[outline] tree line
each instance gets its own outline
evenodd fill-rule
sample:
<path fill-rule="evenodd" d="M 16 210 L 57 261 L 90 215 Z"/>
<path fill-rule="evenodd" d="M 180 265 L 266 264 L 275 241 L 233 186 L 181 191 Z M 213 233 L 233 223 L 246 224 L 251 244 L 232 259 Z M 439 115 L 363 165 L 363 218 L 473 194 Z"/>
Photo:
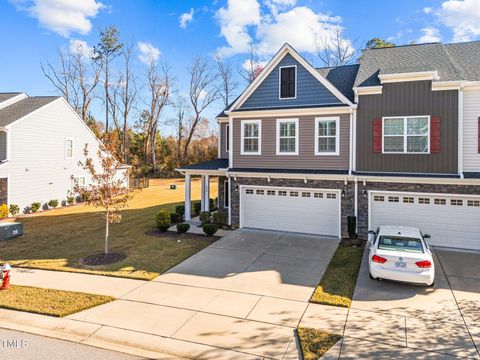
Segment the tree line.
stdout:
<path fill-rule="evenodd" d="M 250 84 L 263 70 L 253 45 L 244 66 L 238 69 L 219 55 L 213 59 L 203 56 L 194 56 L 186 70 L 188 74 L 188 89 L 179 89 L 176 77 L 167 61 L 158 59 L 158 54 L 145 52 L 142 59 L 145 64 L 143 71 L 133 65 L 136 48 L 135 41 L 123 41 L 117 26 L 110 26 L 100 30 L 98 43 L 91 48 L 85 42 L 71 42 L 71 47 L 58 49 L 56 65 L 50 62 L 41 65 L 42 72 L 60 95 L 64 97 L 96 135 L 111 149 L 120 161 L 133 166 L 134 176 L 173 176 L 177 167 L 217 158 L 217 132 L 211 128 L 205 113 L 211 106 L 225 107 L 238 95 L 239 85 L 236 74 Z M 327 43 L 317 44 L 317 58 L 326 66 L 344 65 L 353 62 L 355 52 L 342 41 L 340 32 Z M 389 42 L 376 38 L 367 42 L 365 48 L 394 46 Z M 91 115 L 93 101 L 99 101 L 104 112 L 102 120 Z M 172 131 L 167 135 L 161 130 L 167 127 Z"/>

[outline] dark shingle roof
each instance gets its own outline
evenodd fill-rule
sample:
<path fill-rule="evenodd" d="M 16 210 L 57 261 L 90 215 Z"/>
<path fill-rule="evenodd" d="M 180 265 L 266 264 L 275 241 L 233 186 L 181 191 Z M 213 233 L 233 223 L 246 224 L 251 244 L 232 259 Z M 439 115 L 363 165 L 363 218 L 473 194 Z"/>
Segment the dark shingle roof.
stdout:
<path fill-rule="evenodd" d="M 347 65 L 334 67 L 318 68 L 317 69 L 318 72 L 331 83 L 346 97 L 353 102 L 354 98 L 353 85 L 358 72 L 359 66 L 357 63 L 352 65 Z"/>
<path fill-rule="evenodd" d="M 180 168 L 179 170 L 213 170 L 224 169 L 228 168 L 229 163 L 229 159 L 216 159 L 208 161 L 197 164 L 191 165 L 187 165 Z"/>
<path fill-rule="evenodd" d="M 437 71 L 441 81 L 462 80 L 480 80 L 480 41 L 472 41 L 472 42 L 449 44 L 435 43 L 399 46 L 388 48 L 381 48 L 366 50 L 360 62 L 360 66 L 357 77 L 355 82 L 355 86 L 372 86 L 381 85 L 377 75 L 386 74 L 403 73 L 427 71 Z"/>
<path fill-rule="evenodd" d="M 0 103 L 4 101 L 8 100 L 22 93 L 18 92 L 3 92 L 5 93 L 0 93 Z"/>
<path fill-rule="evenodd" d="M 0 109 L 0 126 L 6 126 L 36 110 L 59 98 L 55 96 L 40 96 L 36 97 L 29 97 L 16 102 L 4 108 Z"/>

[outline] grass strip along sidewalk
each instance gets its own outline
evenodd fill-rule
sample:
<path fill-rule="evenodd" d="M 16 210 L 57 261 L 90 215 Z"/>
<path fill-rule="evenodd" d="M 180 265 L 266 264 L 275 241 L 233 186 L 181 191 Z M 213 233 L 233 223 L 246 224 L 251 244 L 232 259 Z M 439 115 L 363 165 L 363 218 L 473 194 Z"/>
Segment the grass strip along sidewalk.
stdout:
<path fill-rule="evenodd" d="M 361 247 L 356 247 L 339 245 L 324 274 L 311 299 L 313 303 L 343 307 L 350 307 L 362 258 L 364 249 Z"/>
<path fill-rule="evenodd" d="M 35 287 L 14 285 L 10 289 L 6 290 L 0 291 L 0 308 L 22 311 L 58 317 L 63 317 L 99 305 L 115 300 L 114 297 L 77 292 L 39 288 Z"/>
<path fill-rule="evenodd" d="M 341 336 L 336 334 L 331 334 L 327 332 L 321 330 L 310 328 L 303 328 L 301 327 L 297 329 L 297 332 L 300 343 L 302 355 L 304 360 L 317 360 L 322 356 L 334 345 L 340 340 Z"/>

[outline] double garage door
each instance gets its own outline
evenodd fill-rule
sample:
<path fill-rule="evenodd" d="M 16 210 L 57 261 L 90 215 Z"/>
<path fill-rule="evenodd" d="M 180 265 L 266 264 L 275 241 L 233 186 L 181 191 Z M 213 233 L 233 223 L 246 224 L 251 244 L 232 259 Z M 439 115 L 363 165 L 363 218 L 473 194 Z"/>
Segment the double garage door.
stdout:
<path fill-rule="evenodd" d="M 330 190 L 299 188 L 241 186 L 240 211 L 240 226 L 253 228 L 297 232 L 340 237 L 340 190 Z"/>
<path fill-rule="evenodd" d="M 370 191 L 369 230 L 381 225 L 397 225 L 412 226 L 420 228 L 422 232 L 431 235 L 430 244 L 434 245 L 467 249 L 480 249 L 480 196 L 460 196 L 436 194 L 389 192 L 378 192 Z"/>

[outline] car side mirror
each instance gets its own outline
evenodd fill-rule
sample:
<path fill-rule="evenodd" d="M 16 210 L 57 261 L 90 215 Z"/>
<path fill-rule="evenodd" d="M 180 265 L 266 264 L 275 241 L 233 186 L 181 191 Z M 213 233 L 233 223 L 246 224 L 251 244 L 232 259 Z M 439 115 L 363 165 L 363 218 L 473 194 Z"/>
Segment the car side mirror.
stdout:
<path fill-rule="evenodd" d="M 422 236 L 426 239 L 430 239 L 432 237 L 428 234 L 425 234 Z"/>

